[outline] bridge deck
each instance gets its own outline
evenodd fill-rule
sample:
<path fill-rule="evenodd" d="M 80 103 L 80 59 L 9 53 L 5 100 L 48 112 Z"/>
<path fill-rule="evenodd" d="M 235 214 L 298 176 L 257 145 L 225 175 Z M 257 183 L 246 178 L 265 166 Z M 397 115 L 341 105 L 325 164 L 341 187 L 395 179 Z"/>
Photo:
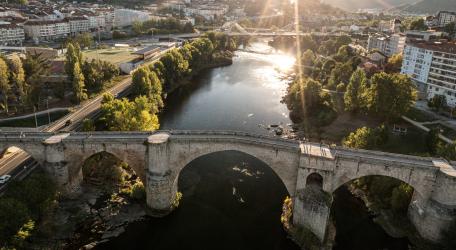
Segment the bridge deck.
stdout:
<path fill-rule="evenodd" d="M 330 147 L 323 145 L 312 143 L 304 143 L 294 140 L 289 140 L 273 137 L 233 131 L 182 131 L 129 132 L 86 132 L 64 133 L 40 132 L 4 132 L 0 133 L 0 143 L 10 142 L 13 143 L 39 142 L 49 144 L 64 142 L 97 142 L 142 143 L 147 142 L 151 143 L 169 140 L 172 141 L 234 141 L 245 143 L 262 144 L 262 145 L 281 148 L 287 150 L 293 150 L 312 157 L 316 157 L 325 158 L 329 160 L 335 160 L 338 158 L 347 158 L 359 161 L 369 161 L 371 160 L 383 162 L 387 165 L 391 163 L 409 166 L 425 168 L 440 169 L 449 175 L 456 177 L 456 169 L 448 162 L 440 158 L 422 157 L 396 154 L 383 152 L 344 148 L 340 147 Z"/>

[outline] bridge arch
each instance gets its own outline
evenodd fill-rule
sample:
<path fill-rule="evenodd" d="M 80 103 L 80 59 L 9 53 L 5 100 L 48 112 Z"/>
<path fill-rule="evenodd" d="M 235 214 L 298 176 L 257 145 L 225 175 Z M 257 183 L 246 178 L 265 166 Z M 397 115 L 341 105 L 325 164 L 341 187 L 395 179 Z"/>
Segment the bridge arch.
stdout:
<path fill-rule="evenodd" d="M 251 156 L 263 162 L 272 169 L 285 185 L 289 194 L 293 196 L 295 192 L 296 183 L 296 179 L 299 163 L 299 155 L 294 150 L 287 148 L 279 148 L 268 145 L 255 144 L 251 143 L 235 141 L 231 141 L 227 142 L 200 142 L 194 143 L 173 145 L 173 157 L 168 160 L 170 160 L 169 165 L 176 181 L 182 169 L 195 159 L 213 153 L 227 151 L 237 151 Z"/>
<path fill-rule="evenodd" d="M 0 152 L 1 154 L 5 153 L 8 149 L 10 149 L 14 147 L 19 149 L 23 151 L 21 152 L 28 155 L 35 160 L 40 164 L 44 163 L 46 159 L 46 156 L 45 147 L 41 145 L 31 145 L 26 143 L 22 143 L 18 142 L 19 143 L 4 143 L 0 144 Z"/>
<path fill-rule="evenodd" d="M 65 158 L 67 166 L 68 172 L 69 183 L 73 186 L 78 186 L 82 182 L 83 178 L 83 174 L 82 170 L 83 165 L 87 160 L 95 155 L 99 154 L 104 153 L 111 155 L 119 160 L 128 164 L 138 176 L 144 184 L 145 182 L 145 169 L 146 163 L 144 152 L 139 151 L 137 152 L 120 147 L 115 147 L 111 148 L 104 146 L 106 147 L 85 147 L 84 149 L 74 148 L 69 147 L 65 149 Z"/>

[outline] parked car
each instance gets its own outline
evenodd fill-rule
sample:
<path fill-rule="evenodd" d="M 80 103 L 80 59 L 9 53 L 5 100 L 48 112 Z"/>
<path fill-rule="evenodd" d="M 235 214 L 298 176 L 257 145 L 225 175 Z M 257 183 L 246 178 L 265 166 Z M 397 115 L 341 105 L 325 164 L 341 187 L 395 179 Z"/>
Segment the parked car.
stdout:
<path fill-rule="evenodd" d="M 0 177 L 0 184 L 4 184 L 12 177 L 9 175 L 4 175 Z"/>

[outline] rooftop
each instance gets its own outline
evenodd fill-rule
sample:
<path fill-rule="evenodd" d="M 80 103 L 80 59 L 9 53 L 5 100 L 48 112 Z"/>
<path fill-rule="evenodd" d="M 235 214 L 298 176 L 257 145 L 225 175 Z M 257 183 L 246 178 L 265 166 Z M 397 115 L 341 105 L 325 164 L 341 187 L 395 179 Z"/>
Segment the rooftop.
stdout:
<path fill-rule="evenodd" d="M 430 42 L 414 40 L 406 45 L 411 46 L 428 50 L 437 51 L 447 53 L 456 54 L 456 42 L 440 41 L 436 41 Z"/>

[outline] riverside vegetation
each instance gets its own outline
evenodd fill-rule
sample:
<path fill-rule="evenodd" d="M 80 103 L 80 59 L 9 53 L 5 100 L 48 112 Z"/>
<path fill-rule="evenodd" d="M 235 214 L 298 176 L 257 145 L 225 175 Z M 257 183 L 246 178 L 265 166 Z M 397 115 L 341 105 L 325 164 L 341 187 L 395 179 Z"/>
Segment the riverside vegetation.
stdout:
<path fill-rule="evenodd" d="M 347 116 L 354 119 L 344 137 L 328 138 L 334 143 L 340 143 L 348 147 L 388 151 L 395 150 L 388 141 L 397 135 L 390 135 L 390 127 L 396 123 L 400 123 L 401 116 L 406 115 L 412 107 L 416 98 L 416 90 L 410 78 L 399 73 L 402 56 L 396 55 L 390 58 L 383 71 L 371 71 L 358 68 L 361 62 L 360 56 L 348 45 L 351 41 L 350 37 L 326 38 L 306 36 L 299 38 L 300 47 L 296 47 L 296 40 L 288 38 L 276 38 L 270 44 L 276 48 L 281 49 L 287 48 L 298 55 L 295 80 L 291 83 L 283 100 L 290 110 L 290 117 L 300 128 L 306 139 L 315 140 L 320 140 L 325 127 L 332 128 L 345 125 L 339 123 L 338 116 Z M 391 232 L 391 227 L 409 238 L 422 243 L 413 245 L 413 249 L 438 249 L 442 247 L 434 245 L 420 238 L 407 218 L 407 209 L 413 193 L 413 188 L 405 183 L 391 178 L 381 177 L 365 177 L 355 181 L 351 184 L 352 192 L 360 191 L 364 194 L 365 200 L 370 210 L 380 213 L 378 223 Z M 443 156 L 449 159 L 455 159 L 455 145 L 445 143 L 440 140 L 436 131 L 431 130 L 428 134 L 424 136 L 426 143 L 425 151 L 419 155 Z M 309 233 L 297 234 L 294 237 L 304 241 L 304 245 L 316 246 L 313 237 L 307 237 Z M 364 121 L 369 120 L 375 120 L 376 127 L 353 127 L 358 124 L 356 120 Z M 451 238 L 445 237 L 442 245 L 446 246 L 450 245 Z M 416 154 L 406 149 L 400 153 Z M 449 235 L 454 229 L 444 235 Z M 305 51 L 301 55 L 298 51 Z M 394 223 L 395 220 L 403 223 Z M 297 233 L 297 229 L 291 231 Z"/>
<path fill-rule="evenodd" d="M 157 115 L 164 106 L 163 96 L 188 83 L 191 78 L 203 70 L 210 68 L 228 65 L 232 63 L 233 53 L 241 42 L 245 44 L 245 41 L 219 33 L 210 32 L 203 37 L 187 43 L 180 48 L 169 51 L 157 61 L 151 64 L 141 67 L 133 72 L 132 79 L 132 100 L 125 98 L 119 100 L 107 95 L 104 96 L 101 109 L 102 115 L 100 120 L 95 124 L 89 120 L 84 121 L 84 130 L 88 131 L 96 129 L 122 131 L 151 131 L 159 128 L 159 121 Z"/>

